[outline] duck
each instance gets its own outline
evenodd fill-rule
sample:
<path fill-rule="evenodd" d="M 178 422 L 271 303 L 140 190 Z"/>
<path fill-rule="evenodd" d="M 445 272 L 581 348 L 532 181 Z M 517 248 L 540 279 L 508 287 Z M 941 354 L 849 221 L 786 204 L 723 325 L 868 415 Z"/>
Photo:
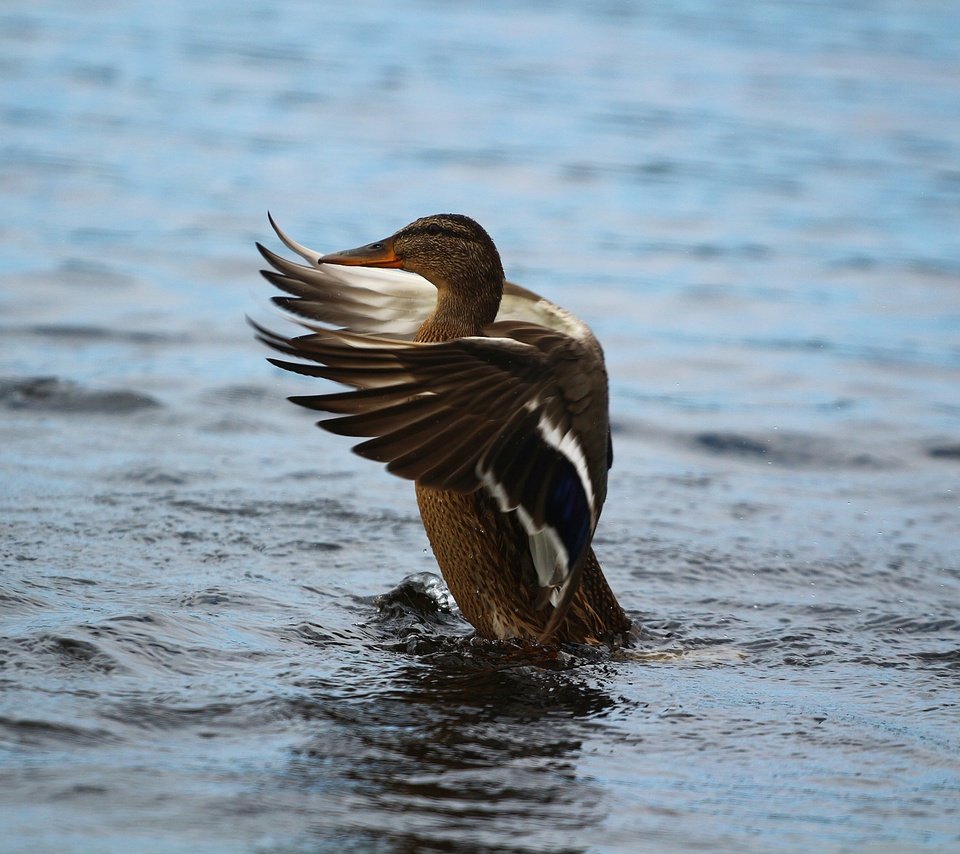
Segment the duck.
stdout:
<path fill-rule="evenodd" d="M 258 340 L 287 357 L 268 359 L 277 368 L 347 386 L 346 390 L 290 397 L 294 404 L 331 415 L 317 424 L 333 434 L 364 439 L 352 449 L 361 456 L 384 464 L 389 473 L 413 481 L 421 518 L 438 567 L 461 613 L 481 638 L 539 644 L 579 643 L 617 645 L 627 642 L 632 624 L 605 577 L 591 545 L 605 500 L 613 452 L 609 422 L 608 380 L 602 348 L 588 325 L 564 308 L 506 279 L 499 251 L 490 236 L 475 220 L 458 213 L 420 217 L 386 238 L 347 250 L 322 255 L 290 238 L 268 213 L 269 222 L 280 241 L 306 264 L 287 259 L 258 242 L 257 248 L 271 268 L 260 273 L 283 293 L 272 300 L 308 333 L 289 338 L 252 321 Z"/>

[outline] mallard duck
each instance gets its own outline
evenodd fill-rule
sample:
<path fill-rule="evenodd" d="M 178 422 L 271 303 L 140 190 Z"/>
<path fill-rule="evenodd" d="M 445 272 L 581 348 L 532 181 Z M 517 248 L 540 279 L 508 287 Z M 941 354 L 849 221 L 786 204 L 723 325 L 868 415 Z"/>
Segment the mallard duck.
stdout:
<path fill-rule="evenodd" d="M 258 250 L 274 269 L 261 273 L 287 295 L 272 298 L 311 332 L 289 339 L 255 324 L 259 339 L 277 350 L 313 364 L 271 359 L 279 368 L 352 386 L 350 391 L 289 398 L 296 404 L 337 416 L 318 423 L 335 434 L 366 438 L 353 451 L 384 464 L 394 474 L 414 481 L 421 517 L 440 570 L 464 617 L 486 638 L 552 642 L 611 643 L 623 638 L 632 626 L 605 579 L 591 545 L 605 499 L 612 452 L 609 427 L 607 377 L 601 347 L 588 326 L 565 309 L 506 280 L 499 253 L 485 229 L 465 215 L 442 214 L 419 218 L 384 240 L 323 256 L 291 239 L 268 217 L 280 240 L 308 264 L 293 263 L 257 243 Z"/>

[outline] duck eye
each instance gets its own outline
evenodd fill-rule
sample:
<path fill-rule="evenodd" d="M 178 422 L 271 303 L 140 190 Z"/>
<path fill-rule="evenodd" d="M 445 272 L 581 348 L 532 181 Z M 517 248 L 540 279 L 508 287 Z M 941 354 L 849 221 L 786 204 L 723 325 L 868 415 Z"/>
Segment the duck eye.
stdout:
<path fill-rule="evenodd" d="M 437 237 L 441 233 L 441 229 L 439 225 L 435 223 L 430 223 L 427 227 L 427 233 L 431 236 Z"/>

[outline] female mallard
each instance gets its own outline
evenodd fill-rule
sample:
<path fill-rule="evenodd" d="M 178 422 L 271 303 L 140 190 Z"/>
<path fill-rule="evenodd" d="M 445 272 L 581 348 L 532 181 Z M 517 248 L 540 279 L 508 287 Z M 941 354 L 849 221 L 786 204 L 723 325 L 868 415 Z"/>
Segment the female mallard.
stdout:
<path fill-rule="evenodd" d="M 354 448 L 359 455 L 386 463 L 389 471 L 414 481 L 423 523 L 439 567 L 463 615 L 483 637 L 597 643 L 615 641 L 631 626 L 605 578 L 590 545 L 605 498 L 612 451 L 609 432 L 607 379 L 601 347 L 588 327 L 566 310 L 505 280 L 499 253 L 485 230 L 467 216 L 446 214 L 421 218 L 381 241 L 323 257 L 290 239 L 269 219 L 283 244 L 309 262 L 307 266 L 288 261 L 257 243 L 259 251 L 277 272 L 263 271 L 265 278 L 293 297 L 274 297 L 274 302 L 297 316 L 312 333 L 289 340 L 257 326 L 260 339 L 277 350 L 316 364 L 269 360 L 284 369 L 353 386 L 352 391 L 290 398 L 296 404 L 338 415 L 319 424 L 330 432 L 368 439 Z"/>

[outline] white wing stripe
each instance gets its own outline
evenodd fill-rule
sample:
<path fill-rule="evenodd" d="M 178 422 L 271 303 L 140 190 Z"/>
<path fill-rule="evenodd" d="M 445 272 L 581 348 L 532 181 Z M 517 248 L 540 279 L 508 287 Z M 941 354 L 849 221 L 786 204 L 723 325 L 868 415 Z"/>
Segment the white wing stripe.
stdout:
<path fill-rule="evenodd" d="M 595 496 L 584 453 L 578 438 L 571 430 L 563 434 L 560 429 L 548 419 L 545 413 L 541 413 L 538 423 L 538 429 L 545 442 L 555 449 L 570 461 L 578 475 L 587 498 L 591 519 L 591 528 L 596 526 Z"/>
<path fill-rule="evenodd" d="M 478 463 L 477 474 L 488 493 L 497 501 L 500 511 L 506 513 L 514 510 L 528 536 L 531 554 L 540 586 L 556 588 L 550 595 L 550 600 L 555 606 L 559 601 L 560 587 L 565 581 L 569 572 L 569 555 L 558 532 L 550 525 L 536 526 L 531 517 L 522 506 L 512 506 L 502 485 L 492 477 L 492 472 L 482 470 Z"/>

